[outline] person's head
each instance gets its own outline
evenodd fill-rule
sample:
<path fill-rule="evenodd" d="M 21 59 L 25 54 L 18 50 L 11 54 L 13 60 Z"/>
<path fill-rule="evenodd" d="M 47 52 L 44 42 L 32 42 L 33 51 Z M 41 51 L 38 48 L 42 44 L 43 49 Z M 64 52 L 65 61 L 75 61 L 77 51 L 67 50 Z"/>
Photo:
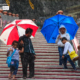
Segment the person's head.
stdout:
<path fill-rule="evenodd" d="M 0 9 L 0 13 L 3 13 L 3 11 L 4 10 Z"/>
<path fill-rule="evenodd" d="M 15 39 L 12 43 L 13 48 L 16 49 L 18 46 L 18 41 L 15 41 Z"/>
<path fill-rule="evenodd" d="M 64 11 L 60 10 L 56 13 L 61 14 L 63 14 L 63 12 Z"/>
<path fill-rule="evenodd" d="M 15 14 L 13 12 L 12 16 L 15 17 Z"/>
<path fill-rule="evenodd" d="M 65 37 L 64 36 L 61 40 L 64 45 L 67 41 L 67 38 Z"/>
<path fill-rule="evenodd" d="M 12 13 L 10 12 L 7 14 L 10 16 L 12 16 Z"/>
<path fill-rule="evenodd" d="M 25 34 L 27 37 L 31 37 L 33 30 L 31 28 L 27 28 L 25 32 Z"/>
<path fill-rule="evenodd" d="M 6 11 L 4 11 L 3 14 L 6 15 L 9 13 Z"/>
<path fill-rule="evenodd" d="M 19 14 L 16 14 L 16 17 L 19 17 Z"/>
<path fill-rule="evenodd" d="M 78 50 L 80 50 L 80 44 L 78 47 Z"/>
<path fill-rule="evenodd" d="M 66 29 L 64 25 L 61 25 L 59 29 L 60 33 L 63 34 L 66 32 Z"/>

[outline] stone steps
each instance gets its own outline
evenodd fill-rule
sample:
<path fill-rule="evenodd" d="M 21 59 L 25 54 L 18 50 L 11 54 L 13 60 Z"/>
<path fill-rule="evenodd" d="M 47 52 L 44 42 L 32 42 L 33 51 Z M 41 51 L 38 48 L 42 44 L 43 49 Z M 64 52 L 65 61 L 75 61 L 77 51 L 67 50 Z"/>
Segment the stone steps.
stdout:
<path fill-rule="evenodd" d="M 61 80 L 59 79 L 64 80 L 75 80 L 73 79 L 78 80 L 80 79 L 80 69 L 79 67 L 77 71 L 71 71 L 73 70 L 70 64 L 68 63 L 67 62 L 68 68 L 69 69 L 63 69 L 63 65 L 61 66 L 59 66 L 59 59 L 58 46 L 55 44 L 48 44 L 41 33 L 39 32 L 37 32 L 35 38 L 32 39 L 33 45 L 36 53 L 35 68 L 35 79 L 31 79 L 34 80 L 59 80 L 57 79 Z M 6 46 L 5 44 L 1 42 L 0 45 L 0 79 L 4 80 L 5 79 L 7 80 L 9 72 L 9 68 L 7 66 L 6 61 L 7 55 L 6 57 L 7 48 L 11 47 L 10 46 Z M 20 60 L 18 72 L 16 78 L 17 76 L 18 80 L 23 80 L 22 77 L 23 76 L 22 73 L 22 69 L 21 60 Z M 28 69 L 28 76 L 29 74 L 29 67 Z M 28 78 L 27 78 L 27 80 L 32 80 Z"/>

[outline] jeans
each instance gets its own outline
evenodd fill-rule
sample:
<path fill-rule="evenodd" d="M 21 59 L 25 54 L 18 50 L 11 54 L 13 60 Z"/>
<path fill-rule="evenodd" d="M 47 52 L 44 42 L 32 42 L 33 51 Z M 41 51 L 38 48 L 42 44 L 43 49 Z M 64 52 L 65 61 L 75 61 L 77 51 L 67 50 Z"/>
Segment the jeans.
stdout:
<path fill-rule="evenodd" d="M 13 75 L 16 75 L 18 70 L 19 62 L 20 61 L 16 60 L 12 59 L 11 62 L 14 64 L 10 66 L 10 71 L 13 72 Z"/>
<path fill-rule="evenodd" d="M 67 60 L 68 60 L 73 68 L 73 69 L 77 69 L 76 68 L 73 62 L 70 58 L 70 56 L 66 54 L 63 60 L 63 64 L 65 69 L 67 68 Z"/>
<path fill-rule="evenodd" d="M 62 65 L 63 61 L 62 63 L 62 57 L 64 49 L 64 47 L 58 47 L 59 55 L 59 65 Z"/>

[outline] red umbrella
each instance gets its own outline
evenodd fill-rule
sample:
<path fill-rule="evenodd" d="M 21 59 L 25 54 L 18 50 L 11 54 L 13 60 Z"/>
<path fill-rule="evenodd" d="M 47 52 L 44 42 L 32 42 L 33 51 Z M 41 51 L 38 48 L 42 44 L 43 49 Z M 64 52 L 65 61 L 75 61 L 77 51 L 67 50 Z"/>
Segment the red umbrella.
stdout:
<path fill-rule="evenodd" d="M 3 30 L 3 32 L 1 34 L 0 38 L 5 44 L 10 45 L 11 45 L 14 40 L 17 40 L 18 41 L 20 36 L 23 36 L 25 34 L 25 30 L 28 28 L 30 28 L 34 31 L 33 32 L 31 37 L 34 37 L 36 32 L 38 28 L 38 27 L 32 20 L 28 19 L 24 19 L 22 20 L 15 20 L 9 24 L 7 24 Z"/>

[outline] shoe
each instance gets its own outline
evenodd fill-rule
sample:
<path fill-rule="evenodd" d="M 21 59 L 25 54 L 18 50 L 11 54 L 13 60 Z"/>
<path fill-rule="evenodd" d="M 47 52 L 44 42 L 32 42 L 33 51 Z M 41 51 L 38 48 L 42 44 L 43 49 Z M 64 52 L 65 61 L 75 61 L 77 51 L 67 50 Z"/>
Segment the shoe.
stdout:
<path fill-rule="evenodd" d="M 11 79 L 13 80 L 17 80 L 16 77 L 15 79 Z"/>
<path fill-rule="evenodd" d="M 34 78 L 34 76 L 30 76 L 27 78 Z"/>
<path fill-rule="evenodd" d="M 69 69 L 66 67 L 62 68 L 65 69 Z"/>
<path fill-rule="evenodd" d="M 61 66 L 63 64 L 58 64 Z"/>
<path fill-rule="evenodd" d="M 77 71 L 77 69 L 72 69 L 72 71 Z"/>
<path fill-rule="evenodd" d="M 26 79 L 28 77 L 23 77 L 23 79 Z"/>

